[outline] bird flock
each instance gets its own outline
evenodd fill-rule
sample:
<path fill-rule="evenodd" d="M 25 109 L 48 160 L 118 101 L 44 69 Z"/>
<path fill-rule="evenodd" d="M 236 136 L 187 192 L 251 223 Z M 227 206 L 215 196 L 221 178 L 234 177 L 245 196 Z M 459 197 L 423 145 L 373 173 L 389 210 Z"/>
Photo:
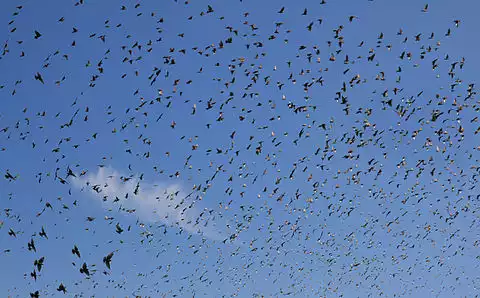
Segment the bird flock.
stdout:
<path fill-rule="evenodd" d="M 479 102 L 468 59 L 456 45 L 465 29 L 461 16 L 435 19 L 441 2 L 396 4 L 399 11 L 375 0 L 286 2 L 241 0 L 223 1 L 96 1 L 6 1 L 0 5 L 4 42 L 0 56 L 0 225 L 1 297 L 358 297 L 475 297 L 479 292 L 480 232 L 478 182 L 480 178 Z"/>

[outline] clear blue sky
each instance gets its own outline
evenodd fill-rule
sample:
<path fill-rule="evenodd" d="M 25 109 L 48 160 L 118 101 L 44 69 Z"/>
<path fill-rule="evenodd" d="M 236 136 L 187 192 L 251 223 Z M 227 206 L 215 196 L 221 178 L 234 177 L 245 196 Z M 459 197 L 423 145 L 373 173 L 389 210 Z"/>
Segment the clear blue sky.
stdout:
<path fill-rule="evenodd" d="M 479 149 L 476 94 L 474 85 L 479 64 L 476 35 L 480 25 L 476 14 L 480 6 L 476 1 L 432 1 L 424 12 L 425 3 L 416 1 L 278 1 L 85 1 L 77 6 L 74 1 L 0 1 L 2 52 L 0 58 L 0 228 L 0 296 L 25 297 L 38 290 L 41 296 L 63 296 L 57 289 L 62 282 L 69 296 L 123 297 L 137 295 L 155 297 L 274 297 L 286 295 L 297 297 L 474 297 L 479 291 L 477 168 Z M 102 259 L 113 251 L 110 270 Z M 33 263 L 44 256 L 43 268 L 39 271 Z M 79 271 L 84 262 L 90 270 L 89 277 Z M 80 249 L 80 259 L 71 252 L 75 245 Z M 37 251 L 28 250 L 28 243 L 33 239 Z M 29 274 L 36 269 L 36 282 Z M 39 235 L 43 228 L 48 238 Z"/>

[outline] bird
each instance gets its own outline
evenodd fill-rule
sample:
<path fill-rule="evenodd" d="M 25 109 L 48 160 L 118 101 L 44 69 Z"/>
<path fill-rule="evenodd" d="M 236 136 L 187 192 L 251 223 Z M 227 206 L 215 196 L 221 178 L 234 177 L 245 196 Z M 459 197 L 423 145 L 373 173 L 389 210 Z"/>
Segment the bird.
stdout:
<path fill-rule="evenodd" d="M 79 271 L 80 271 L 80 273 L 87 275 L 85 276 L 90 276 L 90 272 L 88 268 L 86 263 L 84 262 L 82 265 L 82 266 Z"/>
<path fill-rule="evenodd" d="M 41 82 L 43 85 L 44 83 L 44 81 L 42 76 L 38 71 L 35 76 L 35 80 L 37 80 Z"/>
<path fill-rule="evenodd" d="M 109 253 L 107 256 L 106 255 L 103 259 L 103 262 L 109 270 L 110 268 L 111 270 L 111 261 L 114 254 L 114 252 Z"/>
<path fill-rule="evenodd" d="M 67 293 L 66 288 L 63 284 L 64 283 L 60 283 L 60 284 L 57 289 L 58 292 L 63 292 L 65 295 L 66 291 Z"/>
<path fill-rule="evenodd" d="M 30 251 L 34 250 L 32 251 L 36 252 L 36 249 L 35 244 L 33 238 L 28 243 L 27 247 L 29 251 Z"/>
<path fill-rule="evenodd" d="M 80 252 L 77 246 L 75 245 L 74 244 L 74 248 L 71 250 L 72 254 L 76 255 L 79 259 L 81 257 Z"/>
<path fill-rule="evenodd" d="M 40 232 L 39 231 L 39 236 L 43 237 L 47 239 L 48 239 L 48 237 L 45 231 L 43 225 Z"/>
<path fill-rule="evenodd" d="M 38 271 L 39 273 L 43 267 L 44 262 L 45 258 L 46 257 L 41 257 L 41 258 L 34 260 L 34 266 L 36 266 Z"/>

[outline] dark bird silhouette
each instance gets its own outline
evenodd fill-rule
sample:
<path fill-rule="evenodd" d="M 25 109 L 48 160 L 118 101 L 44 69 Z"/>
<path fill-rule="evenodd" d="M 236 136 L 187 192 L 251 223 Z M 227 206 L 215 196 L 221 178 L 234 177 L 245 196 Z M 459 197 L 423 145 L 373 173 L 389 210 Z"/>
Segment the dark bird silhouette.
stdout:
<path fill-rule="evenodd" d="M 114 252 L 109 253 L 107 256 L 106 255 L 103 259 L 103 262 L 109 270 L 110 268 L 111 270 L 110 264 L 111 266 L 111 261 L 114 254 Z"/>

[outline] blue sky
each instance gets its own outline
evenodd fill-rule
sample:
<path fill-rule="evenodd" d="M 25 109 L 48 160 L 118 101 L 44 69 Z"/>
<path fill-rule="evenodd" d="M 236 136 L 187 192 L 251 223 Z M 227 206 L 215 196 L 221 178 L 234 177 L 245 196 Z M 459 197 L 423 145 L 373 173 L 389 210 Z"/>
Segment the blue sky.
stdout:
<path fill-rule="evenodd" d="M 296 3 L 285 1 L 107 1 L 70 2 L 0 2 L 1 37 L 0 110 L 0 234 L 2 274 L 0 290 L 4 296 L 23 297 L 38 290 L 41 296 L 62 296 L 56 289 L 62 282 L 70 296 L 103 297 L 143 296 L 160 297 L 274 297 L 286 295 L 297 297 L 399 297 L 473 297 L 478 291 L 477 167 L 478 163 L 477 110 L 474 85 L 480 60 L 476 54 L 477 5 L 476 1 L 437 1 L 429 3 L 427 12 L 421 12 L 426 3 L 415 1 L 307 1 Z M 30 275 L 41 256 L 45 261 L 35 281 Z M 83 262 L 90 267 L 90 278 L 79 272 Z M 101 261 L 113 251 L 111 270 Z M 33 239 L 37 250 L 29 252 L 27 243 Z M 80 259 L 70 252 L 75 245 L 80 249 Z M 39 235 L 43 227 L 49 239 Z M 34 78 L 38 72 L 44 83 Z M 69 168 L 76 177 L 66 175 Z"/>

